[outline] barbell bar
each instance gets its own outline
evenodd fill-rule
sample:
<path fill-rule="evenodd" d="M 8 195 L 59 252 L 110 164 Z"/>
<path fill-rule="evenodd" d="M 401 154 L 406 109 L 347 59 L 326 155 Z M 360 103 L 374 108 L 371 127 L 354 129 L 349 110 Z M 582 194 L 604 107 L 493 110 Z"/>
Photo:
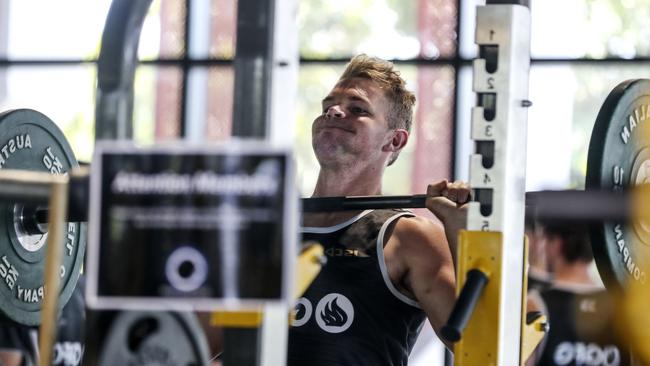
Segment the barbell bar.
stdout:
<path fill-rule="evenodd" d="M 526 214 L 533 218 L 542 220 L 549 219 L 576 221 L 592 221 L 629 220 L 632 216 L 632 205 L 630 192 L 626 191 L 614 192 L 602 190 L 544 190 L 527 192 L 525 198 Z M 374 209 L 419 209 L 426 208 L 426 194 L 409 195 L 363 196 L 342 196 L 301 198 L 302 212 L 307 213 L 367 210 Z M 88 214 L 88 176 L 78 176 L 71 176 L 70 183 L 70 192 L 72 196 L 69 202 L 69 208 L 68 218 L 70 222 L 86 222 Z M 40 206 L 27 211 L 27 215 L 24 219 L 28 226 L 47 223 L 48 209 Z M 9 196 L 3 197 L 0 189 L 0 199 L 7 200 Z"/>

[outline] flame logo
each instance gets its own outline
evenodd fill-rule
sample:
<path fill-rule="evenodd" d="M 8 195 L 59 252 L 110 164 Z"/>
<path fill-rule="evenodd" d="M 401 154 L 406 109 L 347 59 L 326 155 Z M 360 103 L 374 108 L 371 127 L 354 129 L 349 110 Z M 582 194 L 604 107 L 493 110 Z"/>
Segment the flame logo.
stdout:
<path fill-rule="evenodd" d="M 302 319 L 305 315 L 307 310 L 304 304 L 301 303 L 297 303 L 295 307 L 295 311 L 296 315 L 295 314 L 296 319 Z"/>
<path fill-rule="evenodd" d="M 346 313 L 337 303 L 338 297 L 328 303 L 320 315 L 324 322 L 328 326 L 341 327 L 347 322 L 348 316 Z"/>
<path fill-rule="evenodd" d="M 295 316 L 293 317 L 291 325 L 295 327 L 303 326 L 308 322 L 312 314 L 312 310 L 313 308 L 311 302 L 306 298 L 303 297 L 298 299 L 294 308 Z"/>
<path fill-rule="evenodd" d="M 319 302 L 314 313 L 317 325 L 326 332 L 331 333 L 340 333 L 345 331 L 352 325 L 354 318 L 354 307 L 351 301 L 344 295 L 337 293 L 330 293 L 322 298 Z"/>

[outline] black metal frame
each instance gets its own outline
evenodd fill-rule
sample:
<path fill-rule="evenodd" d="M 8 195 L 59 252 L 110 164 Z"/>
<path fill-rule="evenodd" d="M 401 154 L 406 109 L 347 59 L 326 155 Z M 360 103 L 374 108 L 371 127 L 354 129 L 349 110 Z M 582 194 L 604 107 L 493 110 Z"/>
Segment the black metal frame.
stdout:
<path fill-rule="evenodd" d="M 114 0 L 111 4 L 104 29 L 111 29 L 111 32 L 103 31 L 100 54 L 97 61 L 98 77 L 97 83 L 95 133 L 96 140 L 107 139 L 127 140 L 133 137 L 132 119 L 133 101 L 133 83 L 137 62 L 137 52 L 142 26 L 152 0 L 133 1 L 127 0 Z"/>

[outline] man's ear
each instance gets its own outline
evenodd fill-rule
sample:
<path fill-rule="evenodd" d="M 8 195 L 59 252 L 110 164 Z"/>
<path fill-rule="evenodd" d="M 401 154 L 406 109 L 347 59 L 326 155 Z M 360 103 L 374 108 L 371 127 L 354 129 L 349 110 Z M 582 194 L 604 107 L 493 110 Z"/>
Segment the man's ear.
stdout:
<path fill-rule="evenodd" d="M 402 129 L 396 129 L 392 131 L 392 137 L 388 143 L 384 145 L 384 151 L 388 151 L 395 152 L 400 151 L 406 144 L 409 138 L 409 134 L 406 130 Z"/>

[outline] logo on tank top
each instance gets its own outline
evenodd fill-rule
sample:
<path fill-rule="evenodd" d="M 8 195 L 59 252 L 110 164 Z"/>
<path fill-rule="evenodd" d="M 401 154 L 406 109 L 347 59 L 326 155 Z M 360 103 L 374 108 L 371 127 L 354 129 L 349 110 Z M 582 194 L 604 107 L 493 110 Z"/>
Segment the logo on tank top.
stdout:
<path fill-rule="evenodd" d="M 75 366 L 80 365 L 84 349 L 83 345 L 79 342 L 56 342 L 53 348 L 52 365 Z"/>
<path fill-rule="evenodd" d="M 294 308 L 295 314 L 291 324 L 292 326 L 297 327 L 301 326 L 307 323 L 311 316 L 313 308 L 311 303 L 307 298 L 302 297 L 298 299 L 296 304 Z"/>
<path fill-rule="evenodd" d="M 583 299 L 580 303 L 580 311 L 590 313 L 596 313 L 596 301 L 593 299 Z"/>
<path fill-rule="evenodd" d="M 354 309 L 352 304 L 348 298 L 341 294 L 335 293 L 331 293 L 322 298 L 318 303 L 314 314 L 317 323 L 320 328 L 329 333 L 341 333 L 348 329 L 352 324 L 354 317 Z"/>
<path fill-rule="evenodd" d="M 621 361 L 619 350 L 616 346 L 612 345 L 602 346 L 592 343 L 587 344 L 580 342 L 561 342 L 555 349 L 553 355 L 553 359 L 556 365 L 566 365 L 573 364 L 581 366 L 618 366 Z"/>

